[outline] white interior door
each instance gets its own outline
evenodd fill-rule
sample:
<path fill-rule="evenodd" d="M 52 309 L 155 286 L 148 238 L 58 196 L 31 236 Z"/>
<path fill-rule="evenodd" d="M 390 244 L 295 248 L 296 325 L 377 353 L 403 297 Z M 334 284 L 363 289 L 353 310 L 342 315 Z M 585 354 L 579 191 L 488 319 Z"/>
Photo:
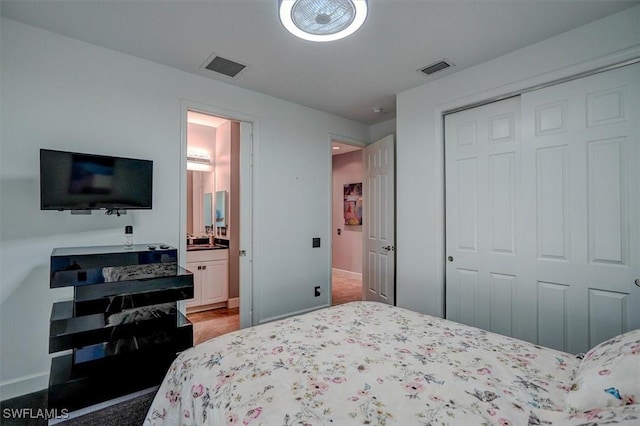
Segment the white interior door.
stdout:
<path fill-rule="evenodd" d="M 637 166 L 640 162 L 640 65 L 633 65 L 524 94 L 516 98 L 449 115 L 445 118 L 446 192 L 446 228 L 447 260 L 446 304 L 447 318 L 570 352 L 581 352 L 612 336 L 640 326 L 640 289 L 633 282 L 640 277 L 640 180 Z M 520 109 L 522 118 L 520 127 L 517 118 Z M 513 139 L 503 138 L 513 130 Z"/>
<path fill-rule="evenodd" d="M 523 320 L 537 317 L 537 333 L 526 335 L 541 344 L 573 352 L 581 352 L 615 335 L 640 326 L 640 287 L 635 287 L 634 280 L 640 278 L 640 185 L 638 169 L 640 162 L 640 65 L 632 65 L 522 95 L 523 135 L 523 192 L 527 195 L 525 209 L 527 213 L 525 256 L 531 260 L 528 264 L 530 279 L 523 297 L 533 301 L 522 308 Z"/>
<path fill-rule="evenodd" d="M 446 314 L 449 319 L 507 335 L 515 335 L 515 300 L 519 284 L 518 258 L 520 251 L 520 239 L 518 233 L 518 221 L 521 215 L 519 194 L 520 168 L 520 98 L 516 97 L 476 108 L 445 116 L 446 200 L 446 252 L 448 257 L 446 271 Z"/>
<path fill-rule="evenodd" d="M 363 268 L 363 300 L 376 301 L 394 305 L 395 301 L 395 181 L 394 136 L 389 135 L 365 147 L 364 152 L 364 171 L 363 194 L 364 201 L 363 222 L 364 245 Z"/>
<path fill-rule="evenodd" d="M 252 270 L 253 255 L 252 246 L 253 219 L 252 212 L 253 182 L 253 126 L 251 122 L 240 121 L 240 206 L 239 210 L 240 230 L 239 244 L 240 248 L 239 268 L 240 296 L 240 327 L 245 328 L 253 325 Z"/>

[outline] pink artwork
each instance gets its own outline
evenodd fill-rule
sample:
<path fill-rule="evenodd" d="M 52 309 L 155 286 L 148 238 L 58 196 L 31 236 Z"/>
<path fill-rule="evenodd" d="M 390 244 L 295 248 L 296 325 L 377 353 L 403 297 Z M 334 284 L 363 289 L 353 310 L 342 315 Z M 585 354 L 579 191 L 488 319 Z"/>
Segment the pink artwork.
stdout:
<path fill-rule="evenodd" d="M 358 183 L 344 184 L 344 225 L 362 225 L 362 182 Z"/>

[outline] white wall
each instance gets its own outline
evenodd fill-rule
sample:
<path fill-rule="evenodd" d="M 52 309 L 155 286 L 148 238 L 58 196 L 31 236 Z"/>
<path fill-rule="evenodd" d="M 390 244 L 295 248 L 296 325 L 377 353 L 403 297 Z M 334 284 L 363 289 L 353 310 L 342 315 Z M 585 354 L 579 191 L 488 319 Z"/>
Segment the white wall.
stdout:
<path fill-rule="evenodd" d="M 311 249 L 311 238 L 317 236 L 329 242 L 330 167 L 328 134 L 335 133 L 361 140 L 368 139 L 370 127 L 284 101 L 84 43 L 2 18 L 0 54 L 1 73 L 0 245 L 0 400 L 46 387 L 49 367 L 48 342 L 49 319 L 52 302 L 72 297 L 71 289 L 49 289 L 48 273 L 50 252 L 54 247 L 122 244 L 124 225 L 133 224 L 136 243 L 164 242 L 178 247 L 180 234 L 181 102 L 185 100 L 257 117 L 255 146 L 254 191 L 254 254 L 255 310 L 260 321 L 328 304 L 327 297 L 314 298 L 313 287 L 321 284 L 324 296 L 329 294 L 330 252 L 328 245 Z M 154 210 L 132 212 L 119 218 L 96 213 L 90 216 L 72 216 L 68 213 L 39 210 L 38 149 L 48 148 L 144 158 L 154 160 Z"/>
<path fill-rule="evenodd" d="M 640 56 L 640 5 L 633 8 L 469 69 L 401 93 L 397 96 L 397 218 L 396 246 L 397 250 L 397 302 L 399 306 L 439 316 L 443 315 L 444 272 L 443 221 L 443 149 L 442 112 L 451 109 L 537 85 L 625 59 Z"/>
<path fill-rule="evenodd" d="M 212 163 L 215 161 L 215 150 L 217 133 L 217 129 L 214 127 L 193 123 L 188 123 L 187 128 L 187 147 L 188 152 L 193 152 L 197 154 L 208 154 L 211 159 Z"/>
<path fill-rule="evenodd" d="M 333 231 L 332 243 L 333 247 L 332 254 L 332 262 L 333 268 L 358 274 L 362 273 L 362 237 L 362 225 L 344 225 L 344 184 L 363 182 L 363 151 L 359 150 L 333 156 L 333 190 L 332 211 Z M 337 235 L 337 229 L 341 229 L 341 234 Z"/>
<path fill-rule="evenodd" d="M 388 135 L 392 134 L 396 135 L 396 127 L 397 121 L 394 117 L 394 119 L 390 119 L 383 122 L 372 125 L 370 129 L 370 142 L 374 142 Z"/>

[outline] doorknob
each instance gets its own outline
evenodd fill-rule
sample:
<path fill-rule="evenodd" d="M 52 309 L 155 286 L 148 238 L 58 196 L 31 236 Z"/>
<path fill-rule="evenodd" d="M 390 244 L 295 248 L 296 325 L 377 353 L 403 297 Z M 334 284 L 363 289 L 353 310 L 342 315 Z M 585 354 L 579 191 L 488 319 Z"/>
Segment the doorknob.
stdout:
<path fill-rule="evenodd" d="M 635 279 L 635 285 L 639 287 L 640 287 L 640 277 L 639 279 Z"/>
<path fill-rule="evenodd" d="M 395 248 L 393 246 L 390 245 L 388 246 L 383 247 L 381 248 L 387 251 L 394 251 Z"/>
<path fill-rule="evenodd" d="M 448 256 L 447 259 L 449 262 L 453 262 L 454 259 L 453 256 Z"/>

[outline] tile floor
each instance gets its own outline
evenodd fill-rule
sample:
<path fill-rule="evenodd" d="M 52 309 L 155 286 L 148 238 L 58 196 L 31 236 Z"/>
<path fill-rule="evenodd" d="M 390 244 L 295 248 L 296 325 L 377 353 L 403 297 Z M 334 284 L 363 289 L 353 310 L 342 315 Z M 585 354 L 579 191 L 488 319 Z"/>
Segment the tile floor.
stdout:
<path fill-rule="evenodd" d="M 194 340 L 194 346 L 211 338 L 240 329 L 239 312 L 239 308 L 220 308 L 212 310 L 188 314 L 187 317 L 193 324 Z"/>

